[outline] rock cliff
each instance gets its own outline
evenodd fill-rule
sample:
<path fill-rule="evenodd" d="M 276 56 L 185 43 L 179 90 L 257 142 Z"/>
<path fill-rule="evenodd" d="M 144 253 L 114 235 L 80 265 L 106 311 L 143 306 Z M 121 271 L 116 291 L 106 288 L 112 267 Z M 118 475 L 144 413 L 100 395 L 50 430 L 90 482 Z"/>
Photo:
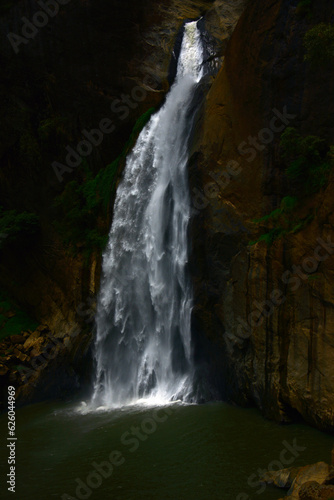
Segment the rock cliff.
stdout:
<path fill-rule="evenodd" d="M 247 1 L 161 1 L 117 2 L 72 0 L 59 6 L 59 13 L 15 52 L 6 34 L 23 34 L 22 16 L 31 21 L 39 8 L 34 0 L 20 0 L 1 11 L 0 61 L 8 70 L 1 76 L 0 91 L 2 98 L 0 191 L 3 208 L 36 213 L 40 221 L 39 233 L 18 246 L 0 249 L 0 285 L 40 326 L 3 341 L 0 373 L 4 387 L 9 382 L 18 385 L 21 404 L 67 393 L 89 379 L 93 315 L 101 265 L 101 252 L 95 247 L 87 254 L 81 240 L 70 250 L 58 230 L 61 219 L 53 201 L 73 182 L 81 183 L 100 172 L 121 153 L 137 119 L 150 108 L 160 106 L 173 77 L 172 51 L 183 21 L 202 15 L 221 71 L 208 84 L 209 90 L 197 117 L 189 167 L 193 209 L 191 266 L 195 289 L 193 324 L 194 353 L 198 369 L 196 385 L 199 398 L 223 398 L 244 405 L 257 405 L 268 417 L 285 422 L 299 417 L 320 428 L 332 430 L 334 425 L 333 256 L 333 176 L 318 191 L 301 196 L 291 211 L 283 211 L 283 200 L 294 198 L 302 188 L 289 184 L 282 155 L 281 136 L 291 126 L 303 136 L 317 135 L 324 139 L 328 148 L 334 142 L 333 65 L 316 69 L 304 60 L 303 36 L 311 26 L 334 19 L 330 0 L 321 0 L 305 9 L 295 0 L 251 1 L 233 30 Z M 115 126 L 80 166 L 63 171 L 59 180 L 51 164 L 56 161 L 64 166 L 68 147 L 75 149 L 85 136 L 82 131 L 96 129 L 106 119 Z M 112 195 L 104 212 L 98 214 L 97 226 L 107 233 L 112 217 Z M 124 159 L 117 163 L 116 179 L 120 177 Z M 12 315 L 11 310 L 1 311 L 6 320 Z"/>
<path fill-rule="evenodd" d="M 200 115 L 190 168 L 194 212 L 192 264 L 196 290 L 196 305 L 194 315 L 194 338 L 199 369 L 198 378 L 209 375 L 213 387 L 226 398 L 241 404 L 256 404 L 268 417 L 284 421 L 301 417 L 312 424 L 325 429 L 333 429 L 334 384 L 333 245 L 333 176 L 319 192 L 302 197 L 288 217 L 290 229 L 269 241 L 270 227 L 268 214 L 280 209 L 283 198 L 299 190 L 299 186 L 289 186 L 281 154 L 280 139 L 286 127 L 295 127 L 303 135 L 319 135 L 331 146 L 334 138 L 333 103 L 333 65 L 315 69 L 304 61 L 303 37 L 312 25 L 334 18 L 331 2 L 322 1 L 312 8 L 312 16 L 304 15 L 297 6 L 298 2 L 277 0 L 270 2 L 255 1 L 248 5 L 229 43 L 224 64 L 209 93 Z"/>
<path fill-rule="evenodd" d="M 191 1 L 166 0 L 159 2 L 144 0 L 135 3 L 100 0 L 95 2 L 76 0 L 47 3 L 46 10 L 33 0 L 23 0 L 10 2 L 0 13 L 1 34 L 0 45 L 0 62 L 7 70 L 1 75 L 0 92 L 3 103 L 1 110 L 1 156 L 0 187 L 1 205 L 6 212 L 33 213 L 39 218 L 38 233 L 15 244 L 6 244 L 0 247 L 0 287 L 6 299 L 0 312 L 8 328 L 17 306 L 40 324 L 37 330 L 25 328 L 16 336 L 7 336 L 0 346 L 1 355 L 0 372 L 3 388 L 10 382 L 17 386 L 18 403 L 25 403 L 70 392 L 89 381 L 93 316 L 101 266 L 101 251 L 95 246 L 87 248 L 84 233 L 85 216 L 95 222 L 100 234 L 106 235 L 111 221 L 114 192 L 107 193 L 107 205 L 97 213 L 93 207 L 80 215 L 84 227 L 69 226 L 70 231 L 79 233 L 75 241 L 64 237 L 64 218 L 82 208 L 74 204 L 82 195 L 81 186 L 100 172 L 122 152 L 136 122 L 147 109 L 161 105 L 173 77 L 172 51 L 183 22 L 204 15 L 215 57 L 220 61 L 228 39 L 243 9 L 244 1 L 201 0 Z M 88 156 L 79 145 L 92 130 L 97 144 Z M 117 163 L 116 183 L 124 164 L 123 155 Z M 71 201 L 59 211 L 59 198 Z M 100 140 L 98 130 L 103 124 L 106 131 Z M 85 159 L 76 165 L 77 154 Z M 139 130 L 138 126 L 132 135 L 132 143 Z"/>

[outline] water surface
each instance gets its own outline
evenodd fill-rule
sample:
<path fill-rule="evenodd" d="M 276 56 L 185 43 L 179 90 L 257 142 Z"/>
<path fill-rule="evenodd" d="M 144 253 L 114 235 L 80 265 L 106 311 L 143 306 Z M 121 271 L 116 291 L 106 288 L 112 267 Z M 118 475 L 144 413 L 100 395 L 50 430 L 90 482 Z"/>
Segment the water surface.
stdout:
<path fill-rule="evenodd" d="M 83 414 L 76 412 L 74 403 L 53 402 L 33 405 L 17 411 L 17 495 L 7 493 L 1 498 L 16 498 L 22 500 L 37 500 L 85 498 L 104 500 L 236 500 L 241 492 L 247 493 L 250 499 L 277 500 L 283 496 L 283 491 L 268 487 L 262 495 L 256 494 L 259 488 L 247 486 L 247 480 L 252 474 L 255 481 L 258 467 L 265 470 L 272 461 L 278 460 L 284 447 L 283 441 L 293 444 L 294 439 L 299 446 L 307 448 L 290 465 L 304 465 L 323 460 L 329 462 L 332 443 L 332 437 L 304 425 L 280 426 L 264 419 L 256 410 L 236 408 L 222 403 L 199 405 L 185 405 L 177 404 L 161 407 L 138 406 Z M 101 479 L 101 485 L 95 489 L 81 491 L 81 498 L 76 495 L 76 477 L 86 482 L 88 475 L 95 470 L 93 464 L 108 461 L 112 451 L 120 452 L 112 457 L 119 465 L 114 467 L 109 478 Z M 1 472 L 2 482 L 7 472 L 6 449 L 1 446 Z M 0 420 L 3 430 L 6 425 L 6 415 L 2 415 Z M 139 430 L 140 438 L 132 435 Z M 70 497 L 62 496 L 66 492 Z"/>

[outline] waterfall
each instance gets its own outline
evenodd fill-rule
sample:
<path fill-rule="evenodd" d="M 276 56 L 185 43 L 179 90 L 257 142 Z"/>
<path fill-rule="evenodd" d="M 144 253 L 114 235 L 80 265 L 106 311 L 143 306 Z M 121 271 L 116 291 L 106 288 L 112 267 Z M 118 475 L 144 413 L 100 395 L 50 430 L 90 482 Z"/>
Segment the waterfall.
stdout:
<path fill-rule="evenodd" d="M 197 21 L 185 24 L 175 81 L 168 94 L 164 105 L 150 120 L 141 133 L 133 150 L 127 159 L 122 181 L 118 187 L 114 209 L 114 215 L 108 244 L 103 257 L 101 287 L 97 306 L 95 347 L 96 369 L 94 392 L 91 403 L 95 407 L 102 406 L 115 407 L 134 403 L 141 399 L 164 401 L 189 398 L 192 392 L 193 366 L 191 344 L 191 314 L 193 299 L 192 288 L 188 270 L 188 230 L 191 208 L 187 171 L 188 153 L 188 144 L 194 111 L 193 101 L 195 90 L 203 75 L 203 50 Z"/>

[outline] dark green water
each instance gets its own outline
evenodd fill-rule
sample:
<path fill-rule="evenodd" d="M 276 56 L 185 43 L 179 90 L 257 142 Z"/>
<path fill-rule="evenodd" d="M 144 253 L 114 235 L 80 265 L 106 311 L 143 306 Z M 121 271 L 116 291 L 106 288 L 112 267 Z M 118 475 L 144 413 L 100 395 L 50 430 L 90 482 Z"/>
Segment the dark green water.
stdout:
<path fill-rule="evenodd" d="M 8 471 L 5 443 L 6 435 L 6 415 L 1 416 L 2 439 L 1 454 L 1 498 L 15 498 L 21 500 L 34 500 L 65 499 L 64 492 L 74 498 L 89 498 L 93 500 L 236 500 L 241 493 L 246 492 L 250 499 L 276 500 L 283 496 L 283 491 L 268 487 L 265 492 L 258 494 L 259 487 L 247 485 L 249 476 L 255 482 L 258 468 L 266 469 L 272 461 L 279 460 L 285 441 L 306 448 L 296 458 L 288 451 L 283 456 L 293 462 L 288 465 L 303 465 L 322 460 L 329 461 L 332 444 L 332 437 L 303 425 L 279 426 L 262 418 L 256 410 L 241 409 L 220 403 L 188 406 L 174 405 L 162 408 L 134 407 L 120 410 L 82 415 L 73 412 L 73 406 L 60 403 L 45 403 L 24 408 L 17 412 L 17 486 L 15 495 L 6 492 L 5 475 Z M 81 497 L 76 495 L 76 477 L 86 483 L 88 475 L 95 470 L 93 463 L 99 464 L 111 460 L 115 462 L 111 472 L 112 464 L 103 472 L 110 476 L 104 480 L 97 473 L 90 476 L 93 487 L 101 483 L 99 487 L 81 491 Z M 133 437 L 134 428 L 139 428 L 139 437 Z M 247 500 L 246 496 L 240 496 L 238 500 Z M 110 456 L 114 450 L 119 452 Z"/>

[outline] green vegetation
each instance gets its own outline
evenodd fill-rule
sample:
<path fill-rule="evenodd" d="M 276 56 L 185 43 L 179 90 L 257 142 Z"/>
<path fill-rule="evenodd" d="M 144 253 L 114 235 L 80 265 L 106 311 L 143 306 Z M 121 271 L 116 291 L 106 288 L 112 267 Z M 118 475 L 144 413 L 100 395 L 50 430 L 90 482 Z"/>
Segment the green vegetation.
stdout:
<path fill-rule="evenodd" d="M 80 185 L 77 181 L 72 181 L 67 184 L 65 189 L 61 196 L 56 199 L 55 204 L 63 219 L 55 223 L 55 226 L 62 238 L 65 244 L 72 248 L 80 245 L 90 250 L 94 248 L 103 248 L 107 240 L 107 236 L 103 228 L 99 223 L 99 213 L 101 206 L 101 201 L 97 190 L 92 193 L 90 189 L 97 179 L 90 179 Z M 109 186 L 111 192 L 113 186 Z"/>
<path fill-rule="evenodd" d="M 37 328 L 38 324 L 37 322 L 31 319 L 28 315 L 23 312 L 19 312 L 13 317 L 8 319 L 4 324 L 0 330 L 0 340 L 9 336 L 21 334 L 21 332 L 29 330 L 33 331 Z"/>
<path fill-rule="evenodd" d="M 155 111 L 155 108 L 151 108 L 142 115 L 141 115 L 136 122 L 128 140 L 123 151 L 123 154 L 127 154 L 129 151 L 134 145 L 134 143 L 138 136 L 141 131 L 147 123 Z"/>
<path fill-rule="evenodd" d="M 317 274 L 312 274 L 314 275 L 308 275 L 308 281 L 315 281 L 321 279 L 321 275 Z"/>
<path fill-rule="evenodd" d="M 305 60 L 310 62 L 314 66 L 325 66 L 334 62 L 334 26 L 324 23 L 320 23 L 309 30 L 304 37 L 304 44 L 306 51 Z"/>
<path fill-rule="evenodd" d="M 38 231 L 39 225 L 39 217 L 35 214 L 26 212 L 20 213 L 15 210 L 6 211 L 0 206 L 0 248 L 10 243 L 14 242 L 18 243 L 30 236 L 34 235 Z"/>
<path fill-rule="evenodd" d="M 83 249 L 85 254 L 88 256 L 93 249 L 103 249 L 107 243 L 108 235 L 108 230 L 103 222 L 105 218 L 104 216 L 116 187 L 116 181 L 119 170 L 127 155 L 133 146 L 138 135 L 156 109 L 151 108 L 138 119 L 128 140 L 121 154 L 110 164 L 103 169 L 95 176 L 91 172 L 86 162 L 83 161 L 82 166 L 85 172 L 84 180 L 80 183 L 75 180 L 68 182 L 63 192 L 55 201 L 55 206 L 59 213 L 61 222 L 56 222 L 55 226 L 64 241 L 73 250 L 80 245 Z"/>
<path fill-rule="evenodd" d="M 7 300 L 1 300 L 0 303 L 0 309 L 1 311 L 6 313 L 10 311 L 11 307 L 12 307 L 10 302 Z"/>
<path fill-rule="evenodd" d="M 312 14 L 313 0 L 301 0 L 298 4 L 296 10 L 296 14 L 300 16 L 306 16 L 310 19 Z"/>
<path fill-rule="evenodd" d="M 282 217 L 285 221 L 286 219 L 286 215 L 293 210 L 296 206 L 298 202 L 297 198 L 296 197 L 286 196 L 281 202 L 280 207 L 269 214 L 259 219 L 257 219 L 253 222 L 264 222 L 272 220 L 275 221 Z"/>
<path fill-rule="evenodd" d="M 287 166 L 286 171 L 287 177 L 300 194 L 311 194 L 316 192 L 326 185 L 331 170 L 333 165 L 333 149 L 327 147 L 326 142 L 318 136 L 308 136 L 304 137 L 299 134 L 295 128 L 288 127 L 281 137 L 281 156 Z"/>
<path fill-rule="evenodd" d="M 250 246 L 264 240 L 269 246 L 277 239 L 285 235 L 296 233 L 306 227 L 314 219 L 314 214 L 310 213 L 302 218 L 298 217 L 298 211 L 304 199 L 315 194 L 320 190 L 325 187 L 334 164 L 334 147 L 329 148 L 324 140 L 316 136 L 303 136 L 294 128 L 289 127 L 285 131 L 281 136 L 280 149 L 280 156 L 285 165 L 286 174 L 289 181 L 291 191 L 295 196 L 287 196 L 282 199 L 280 207 L 260 219 L 253 221 L 258 224 L 265 223 L 268 230 L 255 241 L 250 241 Z"/>
<path fill-rule="evenodd" d="M 4 292 L 0 290 L 0 341 L 8 336 L 21 334 L 21 332 L 29 330 L 33 331 L 38 327 L 38 323 L 34 320 L 25 312 L 17 306 L 13 300 Z"/>
<path fill-rule="evenodd" d="M 267 245 L 271 245 L 275 240 L 285 235 L 296 233 L 305 227 L 311 220 L 309 216 L 302 220 L 294 217 L 293 215 L 298 203 L 298 199 L 295 197 L 288 196 L 283 198 L 281 202 L 280 207 L 269 214 L 259 219 L 253 221 L 258 224 L 264 222 L 267 224 L 269 231 L 260 236 L 257 240 L 249 242 L 249 245 L 253 245 L 263 240 Z"/>

